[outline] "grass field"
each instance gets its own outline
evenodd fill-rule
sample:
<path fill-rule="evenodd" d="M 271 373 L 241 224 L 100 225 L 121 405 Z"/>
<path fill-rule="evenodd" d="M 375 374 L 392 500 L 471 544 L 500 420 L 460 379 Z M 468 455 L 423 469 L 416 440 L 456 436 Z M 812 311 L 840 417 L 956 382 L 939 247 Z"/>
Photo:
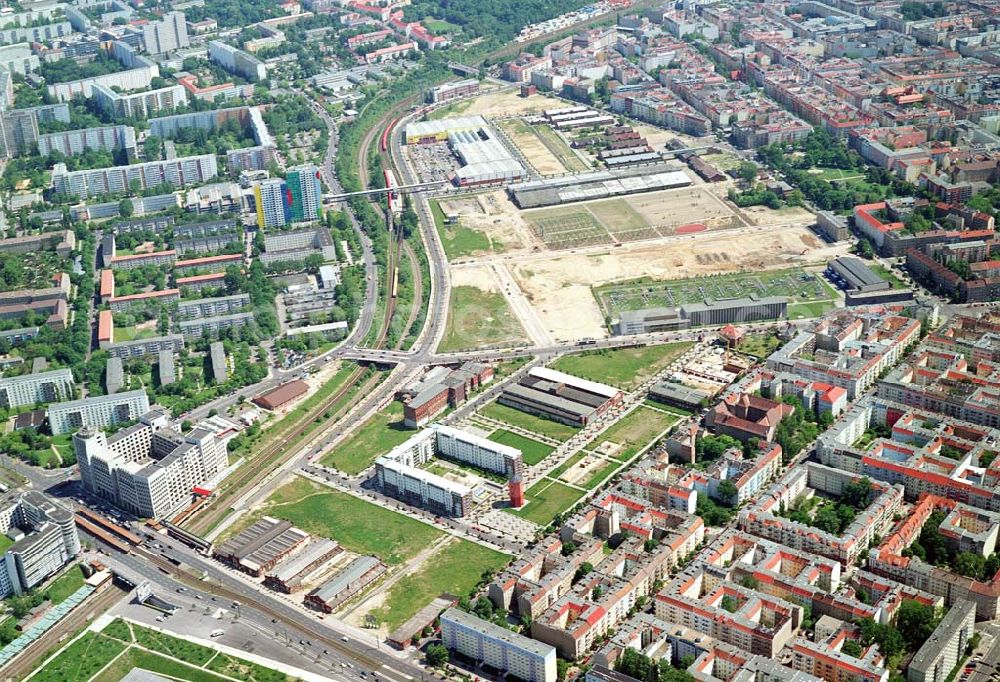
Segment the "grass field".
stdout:
<path fill-rule="evenodd" d="M 624 199 L 619 198 L 586 203 L 586 208 L 599 220 L 605 225 L 613 226 L 613 230 L 617 232 L 630 232 L 650 227 L 648 221 L 640 214 Z"/>
<path fill-rule="evenodd" d="M 401 564 L 442 537 L 442 532 L 416 520 L 341 492 L 334 491 L 306 479 L 298 478 L 277 490 L 257 517 L 265 515 L 286 519 L 307 532 L 335 540 L 347 549 L 360 554 L 374 554 L 390 565 Z"/>
<path fill-rule="evenodd" d="M 587 478 L 581 481 L 577 482 L 577 484 L 589 490 L 594 488 L 615 471 L 623 466 L 623 462 L 614 460 L 610 460 L 600 467 L 592 471 Z"/>
<path fill-rule="evenodd" d="M 637 387 L 677 359 L 693 346 L 693 342 L 676 342 L 666 344 L 624 349 L 590 351 L 561 357 L 551 364 L 551 368 L 576 376 L 594 381 L 608 383 L 623 389 L 630 390 Z"/>
<path fill-rule="evenodd" d="M 749 354 L 761 358 L 767 357 L 781 346 L 781 341 L 776 334 L 770 333 L 760 333 L 756 334 L 749 334 L 745 336 L 739 347 L 740 352 Z"/>
<path fill-rule="evenodd" d="M 615 454 L 615 458 L 620 461 L 628 460 L 650 443 L 661 433 L 679 420 L 678 416 L 662 413 L 642 405 L 633 410 L 588 444 L 583 448 L 592 450 L 599 446 L 602 442 L 609 441 L 620 444 L 624 447 Z"/>
<path fill-rule="evenodd" d="M 440 237 L 445 254 L 449 261 L 459 258 L 489 251 L 503 251 L 503 246 L 491 241 L 485 233 L 465 227 L 460 224 L 445 224 L 445 216 L 438 202 L 433 200 L 429 202 L 437 230 Z"/>
<path fill-rule="evenodd" d="M 47 594 L 53 605 L 57 605 L 68 598 L 84 584 L 84 577 L 81 566 L 78 564 L 73 566 L 55 580 L 45 589 L 44 593 Z"/>
<path fill-rule="evenodd" d="M 561 441 L 566 441 L 580 429 L 576 427 L 546 419 L 527 413 L 499 403 L 493 402 L 481 409 L 480 413 L 485 416 L 526 430 L 544 436 Z"/>
<path fill-rule="evenodd" d="M 590 168 L 550 126 L 542 125 L 533 128 L 536 134 L 545 146 L 555 156 L 568 172 L 580 172 L 590 170 Z"/>
<path fill-rule="evenodd" d="M 557 467 L 552 470 L 548 475 L 550 478 L 555 479 L 575 465 L 587 455 L 587 453 L 581 450 L 570 457 Z"/>
<path fill-rule="evenodd" d="M 828 181 L 838 181 L 858 179 L 864 177 L 864 173 L 856 170 L 848 170 L 824 167 L 817 167 L 810 170 L 810 174 L 814 175 L 819 178 Z"/>
<path fill-rule="evenodd" d="M 753 294 L 759 297 L 782 296 L 789 298 L 789 308 L 794 304 L 834 300 L 836 294 L 821 277 L 805 271 L 800 267 L 780 270 L 752 273 L 736 273 L 684 279 L 655 281 L 647 278 L 602 286 L 594 289 L 594 294 L 603 313 L 607 316 L 615 317 L 623 311 L 659 307 L 674 307 L 708 300 L 743 297 Z"/>
<path fill-rule="evenodd" d="M 583 492 L 557 482 L 546 479 L 542 479 L 526 491 L 527 504 L 522 508 L 515 510 L 511 510 L 511 513 L 543 526 L 547 526 L 557 514 L 564 511 L 573 505 L 582 496 Z"/>
<path fill-rule="evenodd" d="M 510 309 L 502 294 L 483 290 L 472 286 L 455 286 L 451 290 L 448 318 L 444 336 L 438 348 L 438 352 L 448 352 L 485 347 L 501 347 L 522 345 L 525 340 L 525 333 L 519 322 Z"/>
<path fill-rule="evenodd" d="M 93 632 L 88 632 L 65 648 L 31 679 L 37 682 L 53 682 L 86 681 L 92 677 L 126 648 L 126 644 Z"/>
<path fill-rule="evenodd" d="M 883 279 L 889 282 L 892 289 L 902 289 L 907 288 L 907 285 L 891 270 L 876 262 L 870 262 L 865 264 L 876 274 Z"/>
<path fill-rule="evenodd" d="M 404 623 L 434 599 L 443 593 L 460 596 L 470 593 L 481 579 L 482 574 L 487 571 L 495 572 L 507 564 L 511 557 L 469 541 L 456 539 L 440 549 L 423 563 L 417 571 L 402 578 L 390 588 L 385 605 L 373 612 L 380 622 L 386 623 L 391 631 Z"/>
<path fill-rule="evenodd" d="M 462 115 L 472 105 L 472 99 L 464 99 L 434 110 L 427 115 L 427 120 L 437 120 L 450 117 Z"/>
<path fill-rule="evenodd" d="M 522 452 L 524 463 L 530 466 L 536 464 L 541 461 L 550 454 L 554 448 L 543 443 L 503 429 L 499 429 L 489 436 L 490 440 L 512 447 L 519 448 Z"/>
<path fill-rule="evenodd" d="M 815 301 L 813 302 L 797 303 L 788 305 L 788 319 L 801 319 L 819 317 L 836 307 L 833 301 Z"/>
<path fill-rule="evenodd" d="M 413 435 L 414 431 L 403 424 L 403 404 L 394 400 L 388 406 L 371 417 L 345 441 L 323 456 L 321 461 L 324 465 L 333 467 L 352 475 L 357 474 L 367 469 L 376 458 L 400 444 Z"/>

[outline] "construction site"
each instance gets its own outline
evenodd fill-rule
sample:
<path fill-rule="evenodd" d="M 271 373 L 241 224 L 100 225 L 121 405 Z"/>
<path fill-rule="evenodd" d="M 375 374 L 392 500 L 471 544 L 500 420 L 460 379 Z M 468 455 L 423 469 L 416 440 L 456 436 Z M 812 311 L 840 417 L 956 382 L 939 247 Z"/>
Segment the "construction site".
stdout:
<path fill-rule="evenodd" d="M 455 103 L 427 117 L 434 139 L 407 134 L 406 150 L 419 178 L 439 179 L 451 172 L 452 185 L 467 185 L 467 190 L 444 194 L 432 201 L 454 281 L 490 296 L 502 296 L 529 343 L 538 344 L 608 336 L 611 320 L 622 310 L 677 305 L 736 295 L 789 296 L 789 317 L 809 317 L 836 304 L 837 296 L 824 283 L 761 275 L 757 280 L 712 281 L 708 291 L 701 283 L 681 282 L 656 286 L 656 282 L 818 266 L 844 252 L 844 245 L 823 243 L 811 229 L 816 216 L 802 208 L 737 208 L 726 196 L 737 180 L 719 171 L 708 180 L 684 149 L 702 150 L 719 167 L 733 171 L 739 159 L 710 138 L 693 138 L 543 95 L 518 96 L 513 89 L 501 89 Z M 462 145 L 468 145 L 470 128 L 483 143 L 502 146 L 514 172 L 501 181 L 477 183 L 474 189 L 460 176 Z M 448 157 L 442 168 L 420 167 L 430 159 Z"/>

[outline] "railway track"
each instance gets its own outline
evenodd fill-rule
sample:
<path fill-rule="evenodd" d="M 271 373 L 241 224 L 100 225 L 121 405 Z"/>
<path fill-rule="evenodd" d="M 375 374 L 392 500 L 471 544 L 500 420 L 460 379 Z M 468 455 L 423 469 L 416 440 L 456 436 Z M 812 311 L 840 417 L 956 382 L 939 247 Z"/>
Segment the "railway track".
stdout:
<path fill-rule="evenodd" d="M 213 501 L 203 509 L 203 513 L 194 515 L 184 528 L 195 534 L 204 534 L 226 515 L 230 507 L 226 502 L 231 501 L 260 482 L 297 451 L 300 446 L 295 442 L 312 423 L 346 395 L 354 386 L 364 372 L 363 368 L 359 366 L 351 374 L 340 389 L 313 409 L 279 440 L 267 446 L 264 451 L 236 470 L 230 477 L 228 483 Z"/>
<path fill-rule="evenodd" d="M 231 602 L 243 602 L 247 596 L 220 584 L 208 581 L 203 581 L 159 556 L 138 548 L 136 554 L 177 580 L 200 592 L 207 592 Z M 335 650 L 346 658 L 361 663 L 371 670 L 378 671 L 383 664 L 359 650 L 346 645 L 341 640 L 328 636 L 323 630 L 316 628 L 316 622 L 308 618 L 295 621 L 295 627 L 301 632 L 309 636 L 311 641 L 320 642 L 325 648 Z M 286 620 L 286 615 L 270 607 L 266 600 L 257 600 L 250 607 L 279 622 Z"/>

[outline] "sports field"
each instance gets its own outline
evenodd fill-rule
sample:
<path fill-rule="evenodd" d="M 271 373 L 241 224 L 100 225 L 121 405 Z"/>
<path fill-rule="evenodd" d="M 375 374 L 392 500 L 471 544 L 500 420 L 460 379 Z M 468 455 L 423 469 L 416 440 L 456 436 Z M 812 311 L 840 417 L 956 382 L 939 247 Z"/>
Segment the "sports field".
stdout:
<path fill-rule="evenodd" d="M 585 492 L 545 478 L 538 482 L 526 491 L 525 495 L 528 502 L 524 507 L 509 512 L 543 526 L 547 526 L 557 514 L 562 512 L 573 506 Z"/>
<path fill-rule="evenodd" d="M 637 387 L 673 362 L 693 346 L 693 342 L 676 342 L 671 343 L 633 348 L 597 350 L 563 356 L 550 365 L 554 369 L 594 381 L 611 384 L 628 391 Z"/>
<path fill-rule="evenodd" d="M 536 464 L 541 461 L 550 454 L 554 448 L 538 441 L 504 429 L 498 429 L 489 436 L 489 439 L 495 442 L 520 449 L 522 453 L 524 463 L 530 466 Z"/>
<path fill-rule="evenodd" d="M 322 457 L 321 463 L 352 475 L 358 474 L 368 468 L 376 458 L 390 450 L 412 436 L 414 432 L 403 424 L 403 404 L 394 400 L 388 406 L 371 417 L 352 435 Z"/>
<path fill-rule="evenodd" d="M 468 541 L 456 539 L 444 546 L 427 559 L 416 571 L 403 577 L 390 588 L 384 604 L 372 612 L 379 622 L 386 623 L 390 631 L 400 626 L 438 596 L 445 593 L 460 596 L 468 595 L 476 586 L 485 572 L 496 572 L 507 564 L 511 557 L 507 555 Z"/>
<path fill-rule="evenodd" d="M 484 290 L 471 286 L 452 286 L 448 316 L 444 337 L 438 347 L 438 352 L 448 352 L 485 347 L 497 347 L 521 345 L 525 341 L 523 328 L 510 309 L 503 295 L 497 292 Z"/>
<path fill-rule="evenodd" d="M 301 529 L 318 536 L 333 539 L 349 550 L 361 554 L 374 554 L 388 565 L 401 564 L 444 536 L 441 532 L 421 522 L 342 492 L 335 491 L 304 478 L 297 478 L 292 482 L 278 489 L 259 512 L 253 514 L 246 524 L 265 515 L 288 520 Z"/>
<path fill-rule="evenodd" d="M 789 305 L 800 303 L 809 304 L 835 300 L 835 293 L 820 277 L 801 268 L 791 268 L 764 272 L 723 274 L 696 278 L 656 281 L 648 279 L 636 280 L 601 286 L 593 290 L 599 306 L 606 316 L 615 317 L 623 311 L 660 307 L 673 307 L 710 300 L 740 297 L 752 295 L 759 297 L 781 296 L 789 298 Z"/>

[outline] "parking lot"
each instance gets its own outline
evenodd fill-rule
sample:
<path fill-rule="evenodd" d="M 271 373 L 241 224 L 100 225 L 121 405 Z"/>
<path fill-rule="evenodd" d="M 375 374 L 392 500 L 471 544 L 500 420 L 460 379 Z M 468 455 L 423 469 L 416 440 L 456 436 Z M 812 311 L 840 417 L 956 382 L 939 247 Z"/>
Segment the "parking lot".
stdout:
<path fill-rule="evenodd" d="M 458 161 L 451 151 L 447 143 L 442 142 L 430 144 L 418 144 L 406 145 L 404 148 L 409 157 L 412 166 L 421 182 L 442 181 L 450 181 L 451 177 L 460 166 Z"/>

